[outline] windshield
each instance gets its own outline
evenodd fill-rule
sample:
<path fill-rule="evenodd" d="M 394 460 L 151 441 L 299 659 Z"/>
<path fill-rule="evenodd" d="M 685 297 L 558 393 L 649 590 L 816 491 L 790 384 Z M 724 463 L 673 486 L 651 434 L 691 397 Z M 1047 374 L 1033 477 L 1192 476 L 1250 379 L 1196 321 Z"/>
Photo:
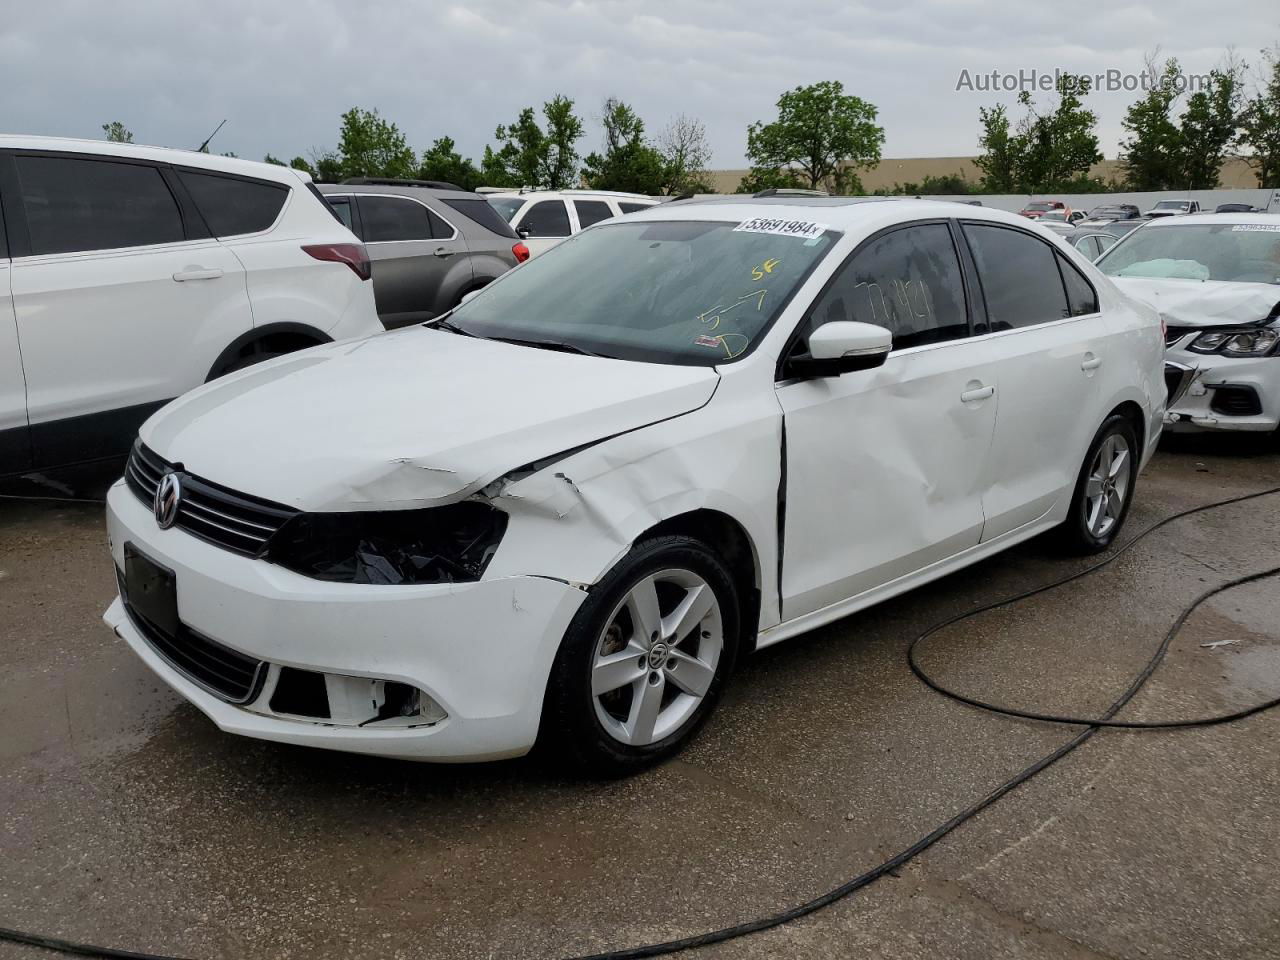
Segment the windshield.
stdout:
<path fill-rule="evenodd" d="M 525 202 L 525 197 L 491 197 L 486 200 L 508 224 Z"/>
<path fill-rule="evenodd" d="M 1040 219 L 1043 221 L 1066 221 L 1066 214 L 1061 211 L 1051 211 L 1045 213 Z"/>
<path fill-rule="evenodd" d="M 1186 202 L 1174 201 L 1161 201 L 1156 204 L 1154 209 L 1159 210 L 1182 210 L 1190 206 Z"/>
<path fill-rule="evenodd" d="M 1092 218 L 1115 217 L 1120 217 L 1124 216 L 1126 212 L 1122 208 L 1114 207 L 1098 207 L 1091 211 L 1089 216 Z"/>
<path fill-rule="evenodd" d="M 1198 224 L 1151 228 L 1138 231 L 1110 250 L 1097 264 L 1102 271 L 1112 276 L 1269 283 L 1280 283 L 1280 224 Z"/>
<path fill-rule="evenodd" d="M 1055 208 L 1049 202 L 1033 202 L 1028 204 L 1025 209 L 1033 211 L 1047 211 Z"/>
<path fill-rule="evenodd" d="M 608 224 L 589 229 L 515 269 L 450 314 L 447 322 L 465 333 L 486 338 L 524 340 L 618 358 L 677 364 L 710 366 L 740 357 L 757 343 L 795 291 L 840 235 L 821 224 L 756 218 L 742 223 L 718 222 L 656 221 Z M 809 237 L 779 233 L 794 223 L 807 228 Z"/>

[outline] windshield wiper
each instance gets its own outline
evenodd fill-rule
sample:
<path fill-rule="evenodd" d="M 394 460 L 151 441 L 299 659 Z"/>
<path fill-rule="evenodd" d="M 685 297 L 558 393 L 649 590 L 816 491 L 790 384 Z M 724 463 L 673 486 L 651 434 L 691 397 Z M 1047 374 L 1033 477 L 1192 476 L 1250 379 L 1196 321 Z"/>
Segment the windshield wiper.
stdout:
<path fill-rule="evenodd" d="M 561 341 L 519 338 L 499 336 L 488 338 L 494 340 L 529 347 L 583 355 L 600 358 L 617 359 L 608 355 L 592 351 L 575 344 Z"/>
<path fill-rule="evenodd" d="M 445 314 L 423 325 L 432 329 L 441 329 L 464 336 L 475 337 L 476 335 L 458 326 L 447 319 L 449 313 Z"/>

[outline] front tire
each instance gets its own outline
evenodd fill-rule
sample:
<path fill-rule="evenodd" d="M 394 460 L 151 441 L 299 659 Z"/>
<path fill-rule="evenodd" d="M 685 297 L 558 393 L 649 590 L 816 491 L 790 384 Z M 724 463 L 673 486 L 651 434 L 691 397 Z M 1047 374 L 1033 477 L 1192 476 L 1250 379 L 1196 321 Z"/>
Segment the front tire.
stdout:
<path fill-rule="evenodd" d="M 1111 545 L 1122 528 L 1130 507 L 1136 485 L 1140 453 L 1136 432 L 1131 420 L 1116 413 L 1103 423 L 1090 446 L 1079 473 L 1068 516 L 1059 530 L 1059 541 L 1068 552 L 1083 554 L 1102 552 Z"/>
<path fill-rule="evenodd" d="M 706 544 L 687 536 L 671 535 L 640 542 L 595 586 L 569 626 L 550 674 L 539 746 L 570 761 L 572 765 L 595 775 L 618 776 L 632 773 L 674 755 L 688 742 L 715 708 L 735 664 L 741 633 L 739 593 L 724 562 Z"/>

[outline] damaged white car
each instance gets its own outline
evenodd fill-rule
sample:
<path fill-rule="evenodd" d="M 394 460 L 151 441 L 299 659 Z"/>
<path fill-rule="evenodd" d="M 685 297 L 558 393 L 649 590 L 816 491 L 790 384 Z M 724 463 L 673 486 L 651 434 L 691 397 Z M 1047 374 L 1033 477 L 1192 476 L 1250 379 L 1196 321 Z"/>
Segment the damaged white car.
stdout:
<path fill-rule="evenodd" d="M 1157 314 L 1119 295 L 1086 259 L 1009 213 L 930 201 L 791 198 L 668 204 L 595 226 L 502 278 L 442 319 L 367 340 L 331 344 L 227 377 L 177 400 L 145 423 L 124 477 L 109 493 L 109 536 L 122 594 L 104 618 L 151 668 L 228 732 L 279 741 L 404 758 L 466 760 L 522 755 L 539 742 L 597 771 L 625 772 L 675 752 L 713 711 L 739 657 L 941 576 L 1049 529 L 1078 550 L 1104 549 L 1123 525 L 1140 468 L 1156 445 L 1165 408 Z"/>
<path fill-rule="evenodd" d="M 1155 221 L 1111 249 L 1097 262 L 1100 269 L 1111 276 L 1122 290 L 1157 307 L 1166 326 L 1167 357 L 1170 362 L 1167 425 L 1173 431 L 1231 430 L 1273 432 L 1280 424 L 1280 218 L 1258 214 L 1221 214 Z"/>

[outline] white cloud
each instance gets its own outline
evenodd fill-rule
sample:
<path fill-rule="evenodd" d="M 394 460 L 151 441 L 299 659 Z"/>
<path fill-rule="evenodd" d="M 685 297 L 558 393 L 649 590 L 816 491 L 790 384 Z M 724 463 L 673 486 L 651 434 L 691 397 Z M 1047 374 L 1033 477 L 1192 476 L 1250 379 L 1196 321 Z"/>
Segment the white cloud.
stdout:
<path fill-rule="evenodd" d="M 446 133 L 477 158 L 497 125 L 561 92 L 575 99 L 589 126 L 582 153 L 598 146 L 600 102 L 613 94 L 633 104 L 656 133 L 675 114 L 688 113 L 706 122 L 720 166 L 742 166 L 747 124 L 770 116 L 778 93 L 800 84 L 831 78 L 878 106 L 887 131 L 886 156 L 963 155 L 976 151 L 977 108 L 998 99 L 989 94 L 954 92 L 959 72 L 1140 69 L 1144 52 L 1158 45 L 1191 72 L 1207 71 L 1232 44 L 1248 59 L 1280 36 L 1272 0 L 1227 0 L 1206 17 L 1203 6 L 1184 0 L 1089 7 L 961 0 L 903 0 L 890 6 L 815 0 L 798 9 L 765 0 L 599 0 L 470 0 L 464 4 L 391 0 L 365 5 L 329 0 L 266 4 L 253 0 L 222 0 L 215 9 L 195 0 L 13 4 L 0 23 L 0 130 L 96 137 L 105 121 L 121 119 L 141 141 L 195 147 L 224 116 L 229 122 L 213 145 L 247 157 L 290 156 L 336 143 L 339 115 L 350 106 L 376 107 L 402 127 L 418 150 Z M 1114 155 L 1128 93 L 1091 97 L 1107 154 Z"/>

